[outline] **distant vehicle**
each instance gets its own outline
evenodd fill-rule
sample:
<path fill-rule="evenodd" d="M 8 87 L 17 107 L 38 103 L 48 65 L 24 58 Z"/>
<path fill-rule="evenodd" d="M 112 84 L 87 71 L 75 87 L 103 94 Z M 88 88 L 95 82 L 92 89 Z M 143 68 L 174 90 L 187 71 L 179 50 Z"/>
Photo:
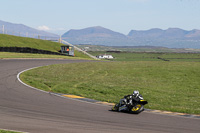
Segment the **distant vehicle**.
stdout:
<path fill-rule="evenodd" d="M 102 59 L 113 59 L 115 58 L 111 55 L 105 55 L 107 54 L 103 55 L 100 55 L 96 56 L 97 58 Z"/>

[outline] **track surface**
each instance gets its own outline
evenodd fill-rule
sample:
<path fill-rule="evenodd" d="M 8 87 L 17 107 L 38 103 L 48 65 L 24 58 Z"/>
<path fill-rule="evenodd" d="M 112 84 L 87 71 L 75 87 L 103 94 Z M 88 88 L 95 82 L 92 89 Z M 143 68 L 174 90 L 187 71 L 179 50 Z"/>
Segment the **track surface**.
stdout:
<path fill-rule="evenodd" d="M 144 112 L 138 115 L 122 113 L 113 112 L 109 111 L 110 107 L 108 106 L 86 103 L 70 99 L 63 98 L 49 94 L 38 91 L 27 87 L 20 83 L 16 78 L 18 73 L 23 70 L 33 67 L 45 65 L 65 63 L 84 62 L 86 61 L 72 60 L 41 60 L 0 60 L 0 129 L 8 129 L 34 133 L 78 133 L 82 132 L 89 133 L 97 133 L 101 132 L 114 133 L 131 132 L 150 133 L 200 133 L 200 119 L 187 118 Z"/>

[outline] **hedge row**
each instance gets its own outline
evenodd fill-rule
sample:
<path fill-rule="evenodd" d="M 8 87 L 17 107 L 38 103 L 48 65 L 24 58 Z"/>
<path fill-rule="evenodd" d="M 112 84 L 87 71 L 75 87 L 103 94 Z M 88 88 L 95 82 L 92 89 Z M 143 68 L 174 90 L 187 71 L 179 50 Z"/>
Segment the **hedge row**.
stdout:
<path fill-rule="evenodd" d="M 45 50 L 41 50 L 27 47 L 0 47 L 0 52 L 10 52 L 25 53 L 33 53 L 44 54 L 59 55 L 66 55 L 61 53 L 49 51 Z"/>

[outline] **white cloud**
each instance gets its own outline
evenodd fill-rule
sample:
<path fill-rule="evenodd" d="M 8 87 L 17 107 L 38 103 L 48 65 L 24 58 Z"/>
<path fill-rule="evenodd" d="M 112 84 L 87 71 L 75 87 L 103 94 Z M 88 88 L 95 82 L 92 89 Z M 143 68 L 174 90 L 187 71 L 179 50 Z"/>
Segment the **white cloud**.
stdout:
<path fill-rule="evenodd" d="M 37 29 L 40 30 L 49 32 L 61 35 L 62 34 L 68 31 L 66 30 L 68 29 L 62 28 L 49 28 L 48 26 L 44 25 L 40 26 L 38 26 Z"/>
<path fill-rule="evenodd" d="M 43 25 L 44 26 L 38 26 L 38 28 L 36 29 L 40 30 L 49 31 L 51 29 L 47 26 Z"/>

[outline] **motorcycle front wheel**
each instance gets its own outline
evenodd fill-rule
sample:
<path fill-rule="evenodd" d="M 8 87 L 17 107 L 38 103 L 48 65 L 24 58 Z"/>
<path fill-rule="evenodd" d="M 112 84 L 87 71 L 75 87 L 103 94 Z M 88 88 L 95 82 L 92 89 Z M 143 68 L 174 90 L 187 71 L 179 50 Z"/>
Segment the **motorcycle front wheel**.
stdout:
<path fill-rule="evenodd" d="M 144 110 L 144 105 L 140 104 L 138 104 L 132 108 L 130 112 L 136 114 L 138 114 Z"/>

